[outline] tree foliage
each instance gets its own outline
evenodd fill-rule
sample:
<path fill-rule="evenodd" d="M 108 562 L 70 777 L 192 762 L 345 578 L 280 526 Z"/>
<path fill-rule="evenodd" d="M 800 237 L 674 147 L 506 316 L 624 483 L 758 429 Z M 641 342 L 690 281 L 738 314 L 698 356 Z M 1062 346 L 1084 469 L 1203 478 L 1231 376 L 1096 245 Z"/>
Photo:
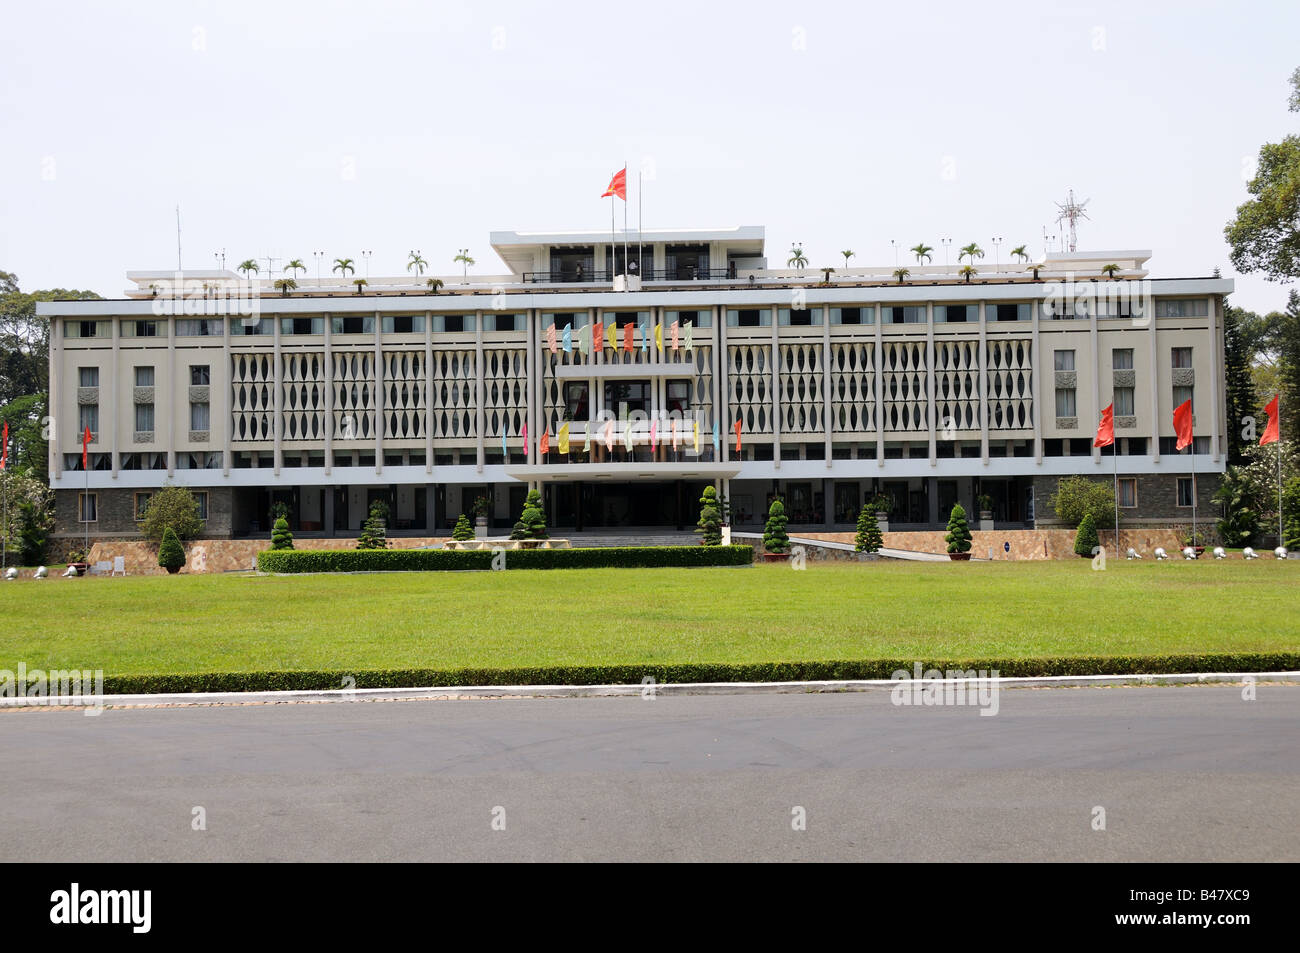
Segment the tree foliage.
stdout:
<path fill-rule="evenodd" d="M 1244 420 L 1248 417 L 1258 417 L 1251 365 L 1254 357 L 1248 337 L 1248 319 L 1245 311 L 1225 305 L 1224 311 L 1225 361 L 1225 393 L 1228 420 L 1227 437 L 1229 464 L 1238 464 L 1243 460 L 1245 448 L 1251 442 L 1243 436 Z"/>
<path fill-rule="evenodd" d="M 1076 535 L 1074 546 L 1074 552 L 1081 556 L 1092 556 L 1094 550 L 1099 544 L 1097 525 L 1091 513 L 1085 513 L 1079 525 Z"/>
<path fill-rule="evenodd" d="M 386 522 L 389 511 L 388 506 L 381 501 L 375 500 L 370 506 L 367 518 L 364 523 L 356 546 L 358 550 L 385 549 L 389 546 L 386 536 Z"/>
<path fill-rule="evenodd" d="M 788 521 L 781 498 L 772 500 L 764 530 L 764 546 L 767 552 L 777 554 L 790 552 L 790 542 L 786 527 Z"/>
<path fill-rule="evenodd" d="M 857 522 L 857 532 L 855 538 L 855 552 L 876 553 L 883 544 L 883 539 L 876 516 L 876 508 L 870 503 L 865 503 L 862 507 Z"/>
<path fill-rule="evenodd" d="M 21 563 L 34 566 L 43 560 L 46 540 L 54 525 L 54 494 L 44 482 L 33 474 L 11 469 L 0 478 L 0 495 L 7 506 L 8 526 L 0 525 L 0 535 L 8 531 L 5 545 L 10 555 L 17 551 Z"/>
<path fill-rule="evenodd" d="M 186 561 L 186 553 L 176 533 L 168 525 L 165 529 L 160 543 L 158 557 L 158 566 L 169 570 L 178 569 L 184 566 Z"/>
<path fill-rule="evenodd" d="M 716 489 L 712 486 L 706 486 L 699 503 L 701 508 L 696 530 L 701 536 L 701 543 L 706 546 L 716 546 L 721 545 L 722 538 L 721 534 L 722 516 L 718 504 Z"/>
<path fill-rule="evenodd" d="M 474 531 L 466 515 L 462 513 L 459 516 L 452 532 L 452 539 L 456 541 L 466 541 L 474 539 Z"/>
<path fill-rule="evenodd" d="M 525 535 L 521 538 L 542 539 L 548 538 L 546 517 L 540 491 L 536 489 L 530 489 L 527 494 L 520 519 L 516 525 L 517 528 L 521 523 Z"/>
<path fill-rule="evenodd" d="M 199 518 L 198 502 L 187 487 L 168 485 L 155 492 L 147 503 L 140 528 L 144 537 L 154 542 L 161 542 L 167 530 L 171 530 L 180 540 L 196 538 L 203 531 L 204 521 Z"/>
<path fill-rule="evenodd" d="M 955 504 L 950 513 L 945 539 L 948 553 L 965 553 L 971 549 L 972 536 L 967 523 L 966 512 L 960 504 Z"/>
<path fill-rule="evenodd" d="M 285 517 L 281 516 L 276 519 L 273 527 L 271 537 L 271 549 L 276 550 L 294 549 L 292 533 Z"/>
<path fill-rule="evenodd" d="M 1223 507 L 1223 515 L 1217 523 L 1219 536 L 1225 546 L 1240 547 L 1256 544 L 1260 531 L 1260 518 L 1253 491 L 1239 466 L 1229 466 L 1212 500 Z"/>
<path fill-rule="evenodd" d="M 1092 515 L 1095 525 L 1113 525 L 1115 518 L 1115 498 L 1113 486 L 1109 483 L 1078 475 L 1063 477 L 1058 484 L 1057 492 L 1049 498 L 1049 504 L 1060 520 L 1077 527 L 1086 515 Z"/>

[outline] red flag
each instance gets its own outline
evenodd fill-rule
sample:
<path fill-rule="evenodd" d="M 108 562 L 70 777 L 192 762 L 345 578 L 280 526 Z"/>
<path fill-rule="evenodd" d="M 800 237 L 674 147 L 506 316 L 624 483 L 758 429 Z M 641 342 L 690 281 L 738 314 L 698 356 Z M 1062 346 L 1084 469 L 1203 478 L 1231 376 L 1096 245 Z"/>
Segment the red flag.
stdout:
<path fill-rule="evenodd" d="M 630 322 L 624 326 L 623 333 L 623 350 L 630 353 L 634 348 L 634 334 L 636 325 Z"/>
<path fill-rule="evenodd" d="M 7 456 L 9 436 L 9 428 L 6 420 L 3 425 L 3 436 L 0 440 L 0 470 L 5 469 L 7 464 Z"/>
<path fill-rule="evenodd" d="M 552 356 L 557 353 L 557 340 L 555 326 L 553 322 L 547 329 L 546 333 L 547 343 Z"/>
<path fill-rule="evenodd" d="M 595 322 L 592 326 L 592 347 L 593 353 L 600 352 L 604 346 L 604 327 L 603 322 Z"/>
<path fill-rule="evenodd" d="M 549 432 L 545 429 L 539 439 L 539 454 L 545 456 L 549 450 Z"/>
<path fill-rule="evenodd" d="M 626 201 L 626 166 L 621 170 L 614 174 L 607 188 L 601 197 L 616 196 Z"/>
<path fill-rule="evenodd" d="M 1174 409 L 1173 422 L 1176 435 L 1176 450 L 1180 451 L 1193 443 L 1192 404 L 1190 399 Z"/>
<path fill-rule="evenodd" d="M 1269 417 L 1268 423 L 1259 442 L 1261 446 L 1269 443 L 1278 442 L 1280 438 L 1279 419 L 1279 394 L 1275 394 L 1271 402 L 1264 408 Z"/>
<path fill-rule="evenodd" d="M 735 423 L 733 428 L 736 436 L 736 444 L 735 449 L 738 454 L 741 449 L 742 420 L 738 419 Z"/>
<path fill-rule="evenodd" d="M 1113 403 L 1103 410 L 1102 416 L 1093 445 L 1095 447 L 1104 447 L 1114 444 L 1114 418 Z"/>
<path fill-rule="evenodd" d="M 87 425 L 83 434 L 83 452 L 82 456 L 83 470 L 88 470 L 88 445 L 91 440 L 91 433 Z"/>

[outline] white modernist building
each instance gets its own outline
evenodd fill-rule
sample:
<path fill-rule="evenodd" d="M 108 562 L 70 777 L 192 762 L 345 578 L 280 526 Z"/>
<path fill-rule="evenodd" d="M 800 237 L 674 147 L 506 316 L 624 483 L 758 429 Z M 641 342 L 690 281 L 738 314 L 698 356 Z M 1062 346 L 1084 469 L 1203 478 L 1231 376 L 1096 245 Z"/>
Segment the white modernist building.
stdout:
<path fill-rule="evenodd" d="M 737 525 L 757 523 L 774 495 L 782 495 L 794 527 L 850 529 L 865 498 L 889 496 L 892 528 L 938 528 L 955 501 L 977 511 L 985 497 L 996 525 L 1019 528 L 1053 523 L 1047 500 L 1061 475 L 1080 473 L 1110 480 L 1118 462 L 1122 511 L 1129 525 L 1184 522 L 1198 488 L 1203 504 L 1224 466 L 1223 301 L 1233 282 L 1213 277 L 1153 279 L 1146 250 L 1056 254 L 1021 264 L 977 262 L 975 275 L 924 262 L 899 275 L 894 268 L 768 268 L 761 226 L 616 234 L 494 232 L 490 241 L 510 272 L 498 276 L 373 278 L 355 285 L 355 275 L 246 281 L 230 271 L 133 272 L 122 299 L 39 304 L 50 323 L 51 469 L 62 534 L 130 537 L 151 493 L 170 482 L 198 492 L 210 536 L 265 535 L 272 503 L 284 502 L 297 534 L 355 535 L 373 499 L 389 502 L 391 532 L 441 536 L 482 497 L 497 528 L 513 524 L 529 486 L 542 488 L 551 524 L 567 529 L 695 525 L 702 486 L 718 486 Z M 1172 408 L 1193 399 L 1196 457 L 1173 451 Z M 1119 461 L 1091 446 L 1098 416 L 1113 401 Z M 92 433 L 83 473 L 82 434 Z"/>

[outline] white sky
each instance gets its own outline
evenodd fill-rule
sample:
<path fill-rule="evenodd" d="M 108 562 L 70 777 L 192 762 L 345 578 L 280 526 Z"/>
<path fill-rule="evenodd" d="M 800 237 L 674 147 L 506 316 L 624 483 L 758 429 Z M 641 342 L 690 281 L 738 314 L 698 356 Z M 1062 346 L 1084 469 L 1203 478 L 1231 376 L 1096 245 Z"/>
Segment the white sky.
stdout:
<path fill-rule="evenodd" d="M 176 261 L 174 205 L 181 205 L 186 267 L 211 267 L 223 247 L 230 266 L 250 256 L 303 257 L 314 277 L 313 252 L 370 261 L 371 274 L 401 274 L 409 249 L 419 249 L 438 274 L 458 274 L 451 256 L 467 245 L 486 275 L 506 271 L 487 244 L 490 229 L 608 228 L 609 203 L 598 196 L 622 161 L 655 172 L 645 186 L 647 227 L 765 224 L 770 263 L 783 265 L 791 242 L 801 241 L 813 265 L 842 263 L 838 250 L 853 248 L 857 266 L 894 264 L 891 242 L 928 244 L 980 242 L 993 261 L 995 235 L 1038 254 L 1067 187 L 1092 200 L 1079 239 L 1080 250 L 1150 248 L 1154 276 L 1232 274 L 1221 230 L 1245 195 L 1243 173 L 1261 145 L 1300 129 L 1300 117 L 1286 111 L 1287 77 L 1300 63 L 1298 2 L 892 3 L 291 3 L 9 3 L 0 42 L 0 267 L 18 274 L 25 289 L 64 285 L 120 296 L 128 269 L 171 268 Z M 1284 305 L 1286 288 L 1254 278 L 1239 278 L 1233 303 L 1263 312 Z"/>

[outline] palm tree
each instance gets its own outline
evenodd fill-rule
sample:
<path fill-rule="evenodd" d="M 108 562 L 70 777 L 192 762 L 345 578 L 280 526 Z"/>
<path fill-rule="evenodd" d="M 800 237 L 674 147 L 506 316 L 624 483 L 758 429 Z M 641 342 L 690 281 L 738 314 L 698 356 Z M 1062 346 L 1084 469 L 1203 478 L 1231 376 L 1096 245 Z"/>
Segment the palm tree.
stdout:
<path fill-rule="evenodd" d="M 356 286 L 356 294 L 362 294 L 363 288 L 369 284 L 366 278 L 359 278 L 352 281 L 352 283 Z"/>
<path fill-rule="evenodd" d="M 443 286 L 444 284 L 443 280 L 439 278 L 431 278 L 426 281 L 426 283 L 432 293 L 436 294 Z"/>
<path fill-rule="evenodd" d="M 416 251 L 409 252 L 409 259 L 407 267 L 408 272 L 414 270 L 418 276 L 422 275 L 423 270 L 427 267 L 427 261 L 422 258 Z"/>
<path fill-rule="evenodd" d="M 306 268 L 301 259 L 293 259 L 287 264 L 283 270 L 286 272 L 293 271 L 295 279 L 298 271 L 306 271 Z"/>
<path fill-rule="evenodd" d="M 350 273 L 355 273 L 354 261 L 350 258 L 337 258 L 331 272 L 340 272 L 346 281 L 346 279 Z"/>
<path fill-rule="evenodd" d="M 893 274 L 901 285 L 910 274 L 910 269 L 900 267 L 894 270 Z"/>
<path fill-rule="evenodd" d="M 259 273 L 259 268 L 255 260 L 249 259 L 243 262 L 237 267 L 237 271 L 242 272 L 247 280 L 249 276 L 249 272 L 255 273 Z"/>
<path fill-rule="evenodd" d="M 297 282 L 292 278 L 281 278 L 274 281 L 274 287 L 281 292 L 283 296 L 287 296 L 290 291 L 297 288 Z"/>
<path fill-rule="evenodd" d="M 453 258 L 453 262 L 458 262 L 462 263 L 463 269 L 463 278 L 467 279 L 467 268 L 475 264 L 475 260 L 470 255 L 468 249 L 460 249 L 458 254 Z"/>
<path fill-rule="evenodd" d="M 830 275 L 834 273 L 835 269 L 831 267 L 823 267 L 821 270 L 824 276 L 823 281 L 825 284 L 829 284 L 831 280 Z"/>
<path fill-rule="evenodd" d="M 969 283 L 972 277 L 978 273 L 974 267 L 970 265 L 965 265 L 959 270 L 959 274 L 964 277 L 965 281 Z"/>
<path fill-rule="evenodd" d="M 909 249 L 915 256 L 918 264 L 925 264 L 932 260 L 931 254 L 933 248 L 923 243 L 921 243 Z"/>
<path fill-rule="evenodd" d="M 1110 263 L 1101 268 L 1102 273 L 1106 275 L 1109 280 L 1114 280 L 1117 274 L 1121 269 L 1118 264 Z"/>
<path fill-rule="evenodd" d="M 959 262 L 964 258 L 968 257 L 972 265 L 977 258 L 982 259 L 985 255 L 984 251 L 977 243 L 973 242 L 960 249 L 959 258 Z"/>
<path fill-rule="evenodd" d="M 851 258 L 856 256 L 854 250 L 844 250 L 839 253 L 845 258 L 845 264 L 846 270 L 849 266 L 849 261 Z"/>
<path fill-rule="evenodd" d="M 791 255 L 787 262 L 787 266 L 792 266 L 802 270 L 807 263 L 807 259 L 802 250 L 801 242 L 800 244 L 792 244 Z"/>
<path fill-rule="evenodd" d="M 1028 266 L 1033 276 L 1033 280 L 1038 281 L 1039 279 L 1039 272 L 1044 265 L 1039 264 L 1033 264 Z"/>
<path fill-rule="evenodd" d="M 1027 262 L 1029 258 L 1025 245 L 1020 245 L 1010 251 L 1011 256 L 1018 259 L 1022 263 Z"/>

